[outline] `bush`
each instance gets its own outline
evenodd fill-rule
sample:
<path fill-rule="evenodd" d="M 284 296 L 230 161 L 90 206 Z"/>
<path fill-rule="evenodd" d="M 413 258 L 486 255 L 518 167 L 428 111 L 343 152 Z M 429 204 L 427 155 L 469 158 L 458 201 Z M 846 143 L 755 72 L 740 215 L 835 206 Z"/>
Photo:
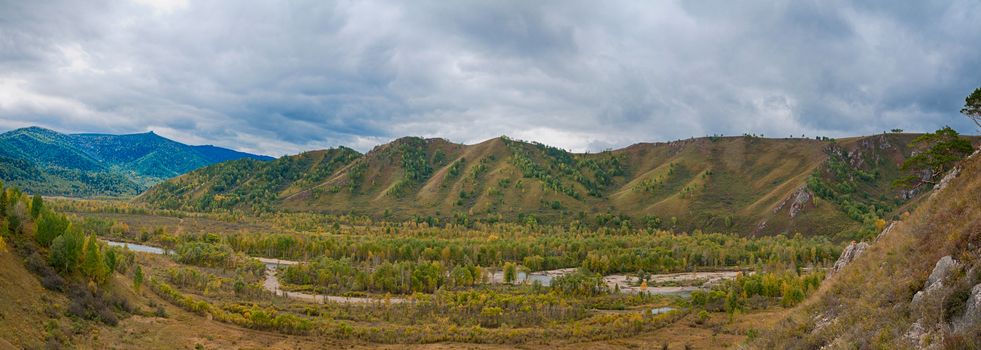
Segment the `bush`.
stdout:
<path fill-rule="evenodd" d="M 57 291 L 65 291 L 66 282 L 55 270 L 48 266 L 44 259 L 36 251 L 25 259 L 25 265 L 27 269 L 40 277 L 40 281 L 43 287 L 50 290 Z"/>

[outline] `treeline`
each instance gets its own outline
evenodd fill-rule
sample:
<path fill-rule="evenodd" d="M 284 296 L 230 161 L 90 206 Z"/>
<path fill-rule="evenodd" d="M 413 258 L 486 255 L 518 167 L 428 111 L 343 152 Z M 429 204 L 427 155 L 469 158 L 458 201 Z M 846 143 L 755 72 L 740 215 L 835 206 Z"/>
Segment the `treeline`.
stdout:
<path fill-rule="evenodd" d="M 314 260 L 313 257 L 324 257 L 337 261 L 347 259 L 352 263 L 367 263 L 371 266 L 404 261 L 436 261 L 448 268 L 471 265 L 486 267 L 501 267 L 508 262 L 519 264 L 533 271 L 573 267 L 582 267 L 601 274 L 643 271 L 658 273 L 687 271 L 696 268 L 714 268 L 776 264 L 801 266 L 830 264 L 838 257 L 841 248 L 824 238 L 785 237 L 781 235 L 769 237 L 750 238 L 718 233 L 700 233 L 681 235 L 666 232 L 613 235 L 589 231 L 575 231 L 548 235 L 528 234 L 513 234 L 502 238 L 492 233 L 475 232 L 463 237 L 414 235 L 409 233 L 356 235 L 315 235 L 235 233 L 225 236 L 230 247 L 247 255 L 296 260 Z"/>
<path fill-rule="evenodd" d="M 690 304 L 696 307 L 711 311 L 724 311 L 731 314 L 748 310 L 766 308 L 773 304 L 778 304 L 786 308 L 795 306 L 804 300 L 808 295 L 817 290 L 825 275 L 822 271 L 803 273 L 792 271 L 778 272 L 766 272 L 754 274 L 743 274 L 734 279 L 721 284 L 708 291 L 696 291 L 691 294 Z"/>

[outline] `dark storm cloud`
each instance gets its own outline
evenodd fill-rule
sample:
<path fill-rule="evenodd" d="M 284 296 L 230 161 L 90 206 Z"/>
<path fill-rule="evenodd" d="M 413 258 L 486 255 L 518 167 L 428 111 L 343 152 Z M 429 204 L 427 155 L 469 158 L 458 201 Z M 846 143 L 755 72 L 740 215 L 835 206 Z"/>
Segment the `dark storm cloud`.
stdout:
<path fill-rule="evenodd" d="M 399 136 L 420 135 L 470 143 L 504 134 L 577 150 L 597 150 L 644 141 L 658 141 L 710 134 L 822 135 L 837 136 L 873 133 L 896 127 L 924 132 L 948 124 L 964 132 L 976 132 L 957 112 L 969 90 L 981 84 L 981 5 L 977 1 L 844 3 L 835 1 L 733 2 L 421 2 L 272 2 L 142 0 L 130 2 L 46 2 L 0 1 L 0 130 L 36 124 L 66 131 L 135 132 L 150 130 L 190 143 L 209 143 L 276 155 L 342 144 L 365 150 Z"/>

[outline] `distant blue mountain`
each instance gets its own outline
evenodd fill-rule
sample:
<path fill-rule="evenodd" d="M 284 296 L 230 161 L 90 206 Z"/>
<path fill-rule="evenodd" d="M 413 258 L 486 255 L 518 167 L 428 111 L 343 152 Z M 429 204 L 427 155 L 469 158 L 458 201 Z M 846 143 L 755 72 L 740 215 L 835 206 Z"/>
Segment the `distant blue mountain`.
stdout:
<path fill-rule="evenodd" d="M 83 196 L 115 196 L 136 194 L 156 183 L 202 167 L 226 161 L 247 158 L 265 161 L 274 159 L 267 156 L 251 154 L 214 146 L 191 146 L 162 137 L 152 132 L 139 134 L 114 135 L 108 134 L 64 134 L 38 127 L 28 127 L 0 134 L 0 180 L 13 184 L 29 192 L 50 195 Z"/>

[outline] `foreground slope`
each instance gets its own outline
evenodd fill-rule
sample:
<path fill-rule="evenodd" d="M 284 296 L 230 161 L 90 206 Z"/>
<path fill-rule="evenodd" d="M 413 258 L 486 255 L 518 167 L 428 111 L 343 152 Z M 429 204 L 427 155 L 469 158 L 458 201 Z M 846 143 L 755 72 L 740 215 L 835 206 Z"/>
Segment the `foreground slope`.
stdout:
<path fill-rule="evenodd" d="M 908 146 L 915 134 L 886 134 L 833 141 L 825 139 L 768 139 L 750 136 L 701 138 L 664 143 L 646 143 L 599 153 L 578 154 L 545 145 L 500 137 L 472 145 L 456 144 L 443 139 L 402 138 L 376 148 L 363 155 L 346 148 L 309 152 L 264 164 L 242 159 L 198 170 L 154 187 L 138 200 L 164 208 L 198 210 L 286 210 L 367 215 L 388 220 L 422 218 L 432 223 L 470 224 L 473 220 L 569 223 L 615 227 L 623 225 L 667 229 L 736 231 L 756 234 L 795 233 L 815 234 L 849 232 L 848 238 L 868 230 L 876 219 L 890 217 L 917 195 L 894 190 L 889 184 L 900 175 L 899 166 L 912 151 Z"/>
<path fill-rule="evenodd" d="M 13 130 L 0 135 L 0 179 L 33 193 L 52 195 L 87 196 L 100 195 L 133 195 L 156 183 L 201 167 L 225 161 L 244 158 L 266 160 L 272 158 L 244 153 L 213 146 L 190 146 L 164 138 L 153 133 L 122 135 L 94 134 L 62 134 L 51 130 L 35 127 Z"/>
<path fill-rule="evenodd" d="M 944 188 L 932 194 L 910 215 L 886 229 L 857 259 L 827 281 L 818 294 L 769 334 L 764 334 L 755 346 L 759 348 L 817 349 L 826 346 L 831 349 L 848 348 L 940 348 L 963 349 L 981 347 L 981 272 L 981 177 L 981 158 L 976 151 L 973 156 L 965 160 L 955 179 L 949 176 Z"/>

